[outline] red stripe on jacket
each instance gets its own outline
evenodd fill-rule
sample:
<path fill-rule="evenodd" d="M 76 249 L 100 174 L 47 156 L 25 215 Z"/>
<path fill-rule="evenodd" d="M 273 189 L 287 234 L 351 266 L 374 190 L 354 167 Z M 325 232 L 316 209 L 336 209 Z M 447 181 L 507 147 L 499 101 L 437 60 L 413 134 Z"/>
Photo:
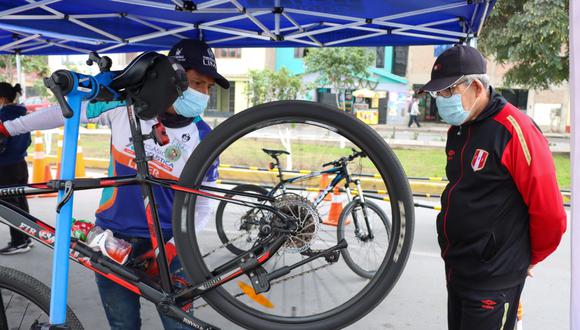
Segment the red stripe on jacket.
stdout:
<path fill-rule="evenodd" d="M 557 183 L 553 158 L 547 141 L 540 131 L 529 117 L 510 104 L 506 106 L 494 119 L 504 126 L 511 134 L 511 138 L 503 152 L 502 163 L 510 173 L 524 201 L 528 207 L 529 215 L 529 227 L 531 247 L 531 264 L 536 264 L 542 261 L 556 249 L 566 228 L 566 215 L 561 194 Z"/>

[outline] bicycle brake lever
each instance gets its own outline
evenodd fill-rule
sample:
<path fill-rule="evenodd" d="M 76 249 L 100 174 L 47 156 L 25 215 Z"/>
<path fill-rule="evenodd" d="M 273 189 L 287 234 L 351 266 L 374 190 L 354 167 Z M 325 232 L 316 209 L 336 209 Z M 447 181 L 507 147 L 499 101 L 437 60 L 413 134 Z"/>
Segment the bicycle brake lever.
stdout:
<path fill-rule="evenodd" d="M 59 213 L 60 213 L 61 208 L 69 201 L 72 196 L 73 192 L 73 182 L 71 181 L 66 181 L 65 183 L 64 192 L 64 196 L 57 206 L 56 212 Z"/>

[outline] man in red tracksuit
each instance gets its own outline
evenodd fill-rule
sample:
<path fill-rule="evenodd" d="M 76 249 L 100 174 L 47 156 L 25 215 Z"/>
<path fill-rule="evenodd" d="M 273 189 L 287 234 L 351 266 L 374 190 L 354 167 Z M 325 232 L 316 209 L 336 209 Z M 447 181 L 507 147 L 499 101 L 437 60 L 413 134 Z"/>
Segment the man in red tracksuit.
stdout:
<path fill-rule="evenodd" d="M 556 178 L 552 156 L 546 140 L 537 126 L 527 115 L 509 103 L 490 86 L 486 71 L 486 61 L 476 49 L 463 45 L 456 45 L 439 56 L 432 69 L 431 80 L 421 89 L 435 97 L 439 114 L 443 121 L 453 125 L 449 128 L 446 149 L 447 161 L 446 172 L 449 182 L 442 195 L 442 209 L 437 219 L 438 240 L 445 265 L 448 294 L 448 317 L 449 329 L 514 329 L 519 299 L 527 274 L 531 276 L 531 269 L 556 249 L 566 228 L 566 215 Z"/>

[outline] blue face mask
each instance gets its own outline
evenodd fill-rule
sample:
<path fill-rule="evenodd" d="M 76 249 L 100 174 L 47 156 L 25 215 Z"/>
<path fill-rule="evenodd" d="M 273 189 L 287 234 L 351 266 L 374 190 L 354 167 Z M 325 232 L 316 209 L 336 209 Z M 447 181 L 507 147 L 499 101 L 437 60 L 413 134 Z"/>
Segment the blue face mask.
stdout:
<path fill-rule="evenodd" d="M 173 104 L 176 113 L 182 116 L 191 118 L 198 116 L 202 114 L 206 108 L 209 100 L 209 95 L 204 94 L 193 89 L 189 87 L 188 89 L 184 91 L 182 96 L 179 96 Z"/>
<path fill-rule="evenodd" d="M 436 96 L 436 103 L 439 115 L 441 116 L 442 120 L 451 125 L 458 126 L 463 124 L 467 119 L 469 115 L 469 112 L 465 111 L 463 107 L 461 98 L 461 94 L 455 94 L 448 98 L 441 96 Z"/>
<path fill-rule="evenodd" d="M 471 109 L 465 110 L 462 103 L 462 94 L 470 88 L 471 82 L 464 91 L 460 94 L 454 94 L 450 97 L 436 96 L 436 103 L 438 110 L 439 115 L 441 116 L 442 120 L 451 125 L 457 126 L 461 125 L 467 121 L 473 109 L 479 98 L 479 96 L 477 97 L 471 106 Z"/>

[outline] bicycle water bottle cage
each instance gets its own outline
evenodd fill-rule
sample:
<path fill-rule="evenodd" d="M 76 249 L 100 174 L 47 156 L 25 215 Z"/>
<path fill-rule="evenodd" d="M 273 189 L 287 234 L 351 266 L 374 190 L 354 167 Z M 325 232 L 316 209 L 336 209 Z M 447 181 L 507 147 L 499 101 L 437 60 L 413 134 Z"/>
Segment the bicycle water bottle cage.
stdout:
<path fill-rule="evenodd" d="M 144 52 L 136 58 L 123 70 L 114 78 L 109 87 L 117 91 L 124 90 L 134 107 L 135 114 L 138 118 L 146 120 L 151 119 L 166 111 L 182 93 L 188 86 L 187 78 L 184 69 L 178 64 L 171 61 L 167 56 L 154 52 Z"/>

